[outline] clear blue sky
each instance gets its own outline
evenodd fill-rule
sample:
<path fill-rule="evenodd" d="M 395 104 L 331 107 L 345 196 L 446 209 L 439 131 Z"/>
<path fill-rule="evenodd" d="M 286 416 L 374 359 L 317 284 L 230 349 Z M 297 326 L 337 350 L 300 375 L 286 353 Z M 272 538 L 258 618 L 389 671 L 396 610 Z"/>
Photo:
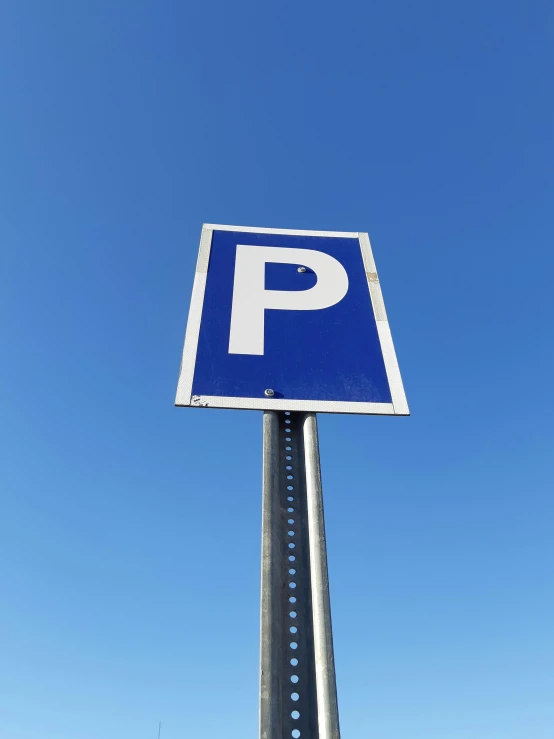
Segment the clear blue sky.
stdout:
<path fill-rule="evenodd" d="M 163 719 L 162 739 L 256 737 L 257 721 L 261 414 L 172 408 L 201 223 L 206 222 L 370 232 L 412 413 L 409 419 L 327 416 L 320 419 L 342 739 L 552 739 L 554 732 L 553 348 L 554 8 L 547 0 L 442 2 L 180 2 L 176 0 L 7 0 L 0 10 L 0 231 L 2 263 L 2 341 L 0 575 L 0 739 L 156 739 L 158 719 Z"/>

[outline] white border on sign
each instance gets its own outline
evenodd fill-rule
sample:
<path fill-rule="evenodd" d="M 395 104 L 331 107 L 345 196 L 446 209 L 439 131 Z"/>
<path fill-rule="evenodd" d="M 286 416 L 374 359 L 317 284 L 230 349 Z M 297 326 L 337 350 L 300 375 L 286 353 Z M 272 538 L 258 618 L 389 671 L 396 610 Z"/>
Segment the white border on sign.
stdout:
<path fill-rule="evenodd" d="M 369 238 L 367 233 L 277 229 L 204 224 L 202 232 L 188 319 L 175 405 L 186 407 L 208 407 L 217 408 L 316 412 L 385 415 L 410 415 L 400 373 Z M 357 238 L 359 242 L 380 343 L 392 399 L 392 403 L 279 399 L 192 395 L 193 380 L 212 240 L 213 230 L 274 234 L 344 238 Z"/>

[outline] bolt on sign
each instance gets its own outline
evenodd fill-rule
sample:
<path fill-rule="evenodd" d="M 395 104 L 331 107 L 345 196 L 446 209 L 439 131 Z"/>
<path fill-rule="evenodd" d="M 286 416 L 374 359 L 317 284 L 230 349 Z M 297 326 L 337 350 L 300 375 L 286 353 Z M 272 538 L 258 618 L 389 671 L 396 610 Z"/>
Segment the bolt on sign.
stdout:
<path fill-rule="evenodd" d="M 408 408 L 369 239 L 367 233 L 312 231 L 209 225 L 203 226 L 175 405 L 179 406 L 393 415 L 409 415 Z"/>

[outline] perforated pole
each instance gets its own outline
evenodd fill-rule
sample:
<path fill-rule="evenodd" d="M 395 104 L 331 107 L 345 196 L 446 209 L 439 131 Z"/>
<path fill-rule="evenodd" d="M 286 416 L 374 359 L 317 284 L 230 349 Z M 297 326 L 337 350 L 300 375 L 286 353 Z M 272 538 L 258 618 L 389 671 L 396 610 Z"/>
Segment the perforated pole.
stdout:
<path fill-rule="evenodd" d="M 260 717 L 260 739 L 339 739 L 338 719 L 331 628 L 319 457 L 315 416 L 309 414 L 266 411 L 264 415 L 264 451 L 263 474 L 261 632 Z"/>

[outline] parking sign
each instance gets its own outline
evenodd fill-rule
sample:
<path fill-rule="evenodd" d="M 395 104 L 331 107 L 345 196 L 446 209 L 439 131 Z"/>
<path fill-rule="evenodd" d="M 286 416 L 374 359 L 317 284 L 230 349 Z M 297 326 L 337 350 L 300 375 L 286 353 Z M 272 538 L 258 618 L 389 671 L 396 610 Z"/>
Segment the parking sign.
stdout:
<path fill-rule="evenodd" d="M 175 404 L 180 406 L 396 415 L 409 415 L 408 408 L 369 240 L 367 233 L 311 231 L 206 225 L 203 226 Z"/>

